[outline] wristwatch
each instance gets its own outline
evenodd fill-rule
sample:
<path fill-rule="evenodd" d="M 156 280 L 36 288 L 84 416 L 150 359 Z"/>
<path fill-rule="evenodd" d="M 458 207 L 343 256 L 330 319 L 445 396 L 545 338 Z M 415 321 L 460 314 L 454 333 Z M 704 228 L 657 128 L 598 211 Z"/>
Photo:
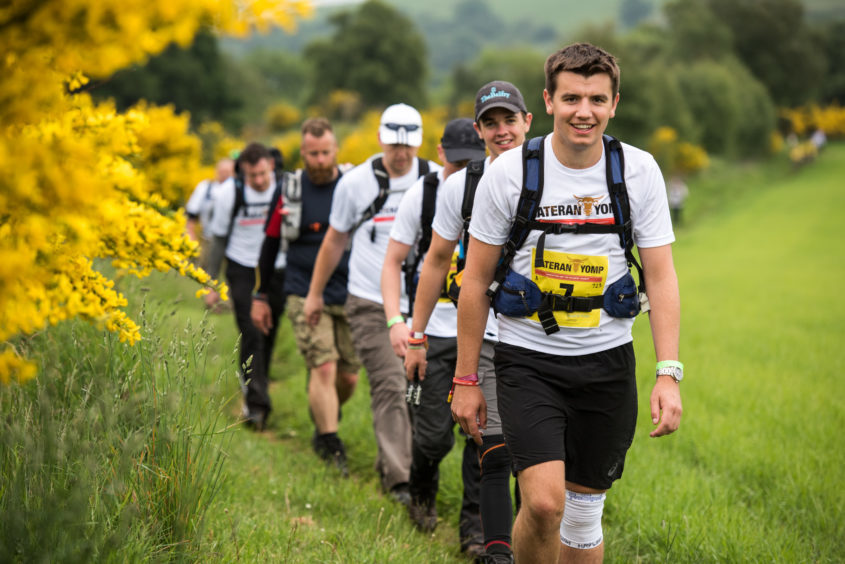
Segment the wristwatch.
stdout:
<path fill-rule="evenodd" d="M 671 377 L 676 383 L 680 383 L 683 378 L 683 368 L 679 366 L 664 366 L 657 369 L 656 374 L 658 377 L 662 375 L 667 375 Z"/>

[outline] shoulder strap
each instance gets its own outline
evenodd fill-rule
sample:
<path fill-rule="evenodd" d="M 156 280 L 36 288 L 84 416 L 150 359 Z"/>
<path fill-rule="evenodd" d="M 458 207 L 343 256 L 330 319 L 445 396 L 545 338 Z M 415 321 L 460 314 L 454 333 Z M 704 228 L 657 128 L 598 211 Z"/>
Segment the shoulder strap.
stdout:
<path fill-rule="evenodd" d="M 364 223 L 375 216 L 381 209 L 385 203 L 389 194 L 389 188 L 390 182 L 389 175 L 386 170 L 383 163 L 383 159 L 381 157 L 371 160 L 373 172 L 376 178 L 378 185 L 378 194 L 371 204 L 364 211 L 360 219 L 353 227 L 349 233 L 353 233 Z M 371 240 L 375 240 L 375 228 L 371 232 Z"/>
<path fill-rule="evenodd" d="M 514 220 L 508 239 L 504 245 L 503 254 L 497 267 L 493 282 L 488 290 L 488 295 L 493 296 L 504 279 L 517 250 L 524 244 L 530 230 L 528 223 L 535 218 L 538 206 L 542 196 L 543 184 L 544 137 L 534 137 L 523 144 L 523 183 Z"/>
<path fill-rule="evenodd" d="M 463 269 L 469 240 L 469 234 L 468 230 L 471 219 L 475 195 L 478 184 L 484 172 L 485 160 L 481 159 L 471 161 L 467 164 L 466 169 L 464 190 L 461 208 L 461 215 L 463 219 L 463 236 L 461 240 L 457 266 L 459 271 Z"/>
<path fill-rule="evenodd" d="M 437 191 L 440 184 L 437 171 L 425 173 L 423 180 L 423 186 L 421 212 L 421 227 L 422 233 L 412 257 L 408 256 L 401 267 L 405 277 L 405 288 L 409 298 L 409 316 L 413 316 L 413 304 L 416 292 L 417 270 L 419 265 L 430 246 L 432 235 L 432 224 L 435 213 Z"/>
<path fill-rule="evenodd" d="M 420 158 L 418 158 L 418 178 L 424 176 L 430 172 L 430 164 L 428 160 Z"/>
<path fill-rule="evenodd" d="M 433 171 L 426 174 L 423 181 L 423 191 L 421 217 L 422 236 L 417 247 L 417 260 L 426 253 L 430 245 L 432 236 L 432 224 L 435 213 L 436 205 L 436 197 L 439 184 L 437 171 Z"/>
<path fill-rule="evenodd" d="M 633 266 L 637 271 L 639 283 L 638 290 L 643 298 L 645 294 L 645 280 L 642 267 L 633 253 L 633 230 L 630 209 L 630 203 L 624 176 L 624 156 L 620 140 L 605 134 L 603 138 L 606 158 L 606 173 L 607 181 L 615 223 L 621 226 L 619 234 L 621 247 L 623 247 L 629 268 Z"/>
<path fill-rule="evenodd" d="M 239 211 L 245 204 L 245 184 L 242 176 L 236 176 L 234 181 L 235 191 L 235 198 L 232 209 L 226 237 L 227 242 L 230 237 L 234 227 L 235 219 Z"/>

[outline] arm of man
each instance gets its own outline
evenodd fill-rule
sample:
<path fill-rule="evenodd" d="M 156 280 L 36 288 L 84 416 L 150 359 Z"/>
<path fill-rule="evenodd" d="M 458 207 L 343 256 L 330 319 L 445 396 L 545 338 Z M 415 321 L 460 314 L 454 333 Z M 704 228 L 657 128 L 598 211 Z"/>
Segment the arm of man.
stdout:
<path fill-rule="evenodd" d="M 668 360 L 678 360 L 679 348 L 680 314 L 680 302 L 678 282 L 673 262 L 671 244 L 650 248 L 640 248 L 639 253 L 643 266 L 649 303 L 651 307 L 649 317 L 657 361 Z M 650 399 L 652 422 L 657 426 L 650 434 L 651 438 L 670 434 L 679 428 L 682 411 L 682 407 L 679 386 L 670 376 L 661 376 L 656 380 Z"/>
<path fill-rule="evenodd" d="M 413 311 L 412 328 L 413 332 L 424 333 L 434 309 L 441 294 L 441 289 L 448 274 L 457 241 L 448 241 L 433 230 L 431 243 L 423 263 L 418 284 Z M 406 375 L 410 381 L 416 372 L 420 380 L 424 379 L 427 364 L 426 359 L 426 352 L 424 348 L 407 350 L 405 357 Z"/>
<path fill-rule="evenodd" d="M 346 248 L 349 238 L 349 233 L 339 231 L 329 226 L 319 249 L 312 273 L 311 281 L 304 305 L 304 314 L 309 325 L 316 326 L 320 318 L 324 304 L 323 293 L 330 278 L 340 261 Z"/>
<path fill-rule="evenodd" d="M 490 303 L 486 292 L 493 280 L 497 264 L 501 255 L 501 245 L 492 245 L 482 242 L 471 235 L 458 303 L 458 351 L 456 367 L 456 377 L 477 373 L 479 359 Z M 470 386 L 456 385 L 451 406 L 453 417 L 460 425 L 462 429 L 480 445 L 482 440 L 479 428 L 486 428 L 486 404 L 479 386 Z"/>
<path fill-rule="evenodd" d="M 258 261 L 259 286 L 255 296 L 253 297 L 250 314 L 253 323 L 264 335 L 268 335 L 273 325 L 272 318 L 272 311 L 269 304 L 269 285 L 274 273 L 275 263 L 281 244 L 281 238 L 265 235 Z"/>
<path fill-rule="evenodd" d="M 384 309 L 387 321 L 401 315 L 400 304 L 402 265 L 408 255 L 411 247 L 390 237 L 383 264 L 380 282 Z M 389 330 L 390 341 L 394 351 L 398 357 L 402 358 L 406 355 L 409 330 L 405 323 L 394 323 Z"/>

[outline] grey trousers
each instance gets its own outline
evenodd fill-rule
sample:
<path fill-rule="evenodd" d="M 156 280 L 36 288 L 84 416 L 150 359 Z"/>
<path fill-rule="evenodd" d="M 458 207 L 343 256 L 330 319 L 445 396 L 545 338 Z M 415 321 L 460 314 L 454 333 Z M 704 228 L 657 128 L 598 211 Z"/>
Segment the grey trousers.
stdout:
<path fill-rule="evenodd" d="M 386 491 L 395 486 L 409 481 L 412 434 L 409 410 L 404 396 L 408 385 L 402 360 L 396 356 L 391 346 L 383 306 L 378 303 L 348 294 L 345 309 L 349 323 L 356 352 L 365 368 L 370 388 L 372 418 L 378 452 L 375 467 L 382 480 L 382 486 Z"/>

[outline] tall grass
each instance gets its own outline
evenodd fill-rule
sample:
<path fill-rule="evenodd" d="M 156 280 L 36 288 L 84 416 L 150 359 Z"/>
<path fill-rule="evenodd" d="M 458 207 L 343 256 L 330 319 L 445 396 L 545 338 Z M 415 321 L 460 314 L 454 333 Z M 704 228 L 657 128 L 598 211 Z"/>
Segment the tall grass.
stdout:
<path fill-rule="evenodd" d="M 221 397 L 195 385 L 197 370 L 203 370 L 209 327 L 203 323 L 196 333 L 190 326 L 165 341 L 155 333 L 155 316 L 141 315 L 147 338 L 134 348 L 123 347 L 113 336 L 78 322 L 59 326 L 20 343 L 43 367 L 37 380 L 29 386 L 0 387 L 0 409 L 3 413 L 0 446 L 0 560 L 61 562 L 168 560 L 194 554 L 207 507 L 222 483 L 223 455 L 215 433 L 224 426 Z"/>

